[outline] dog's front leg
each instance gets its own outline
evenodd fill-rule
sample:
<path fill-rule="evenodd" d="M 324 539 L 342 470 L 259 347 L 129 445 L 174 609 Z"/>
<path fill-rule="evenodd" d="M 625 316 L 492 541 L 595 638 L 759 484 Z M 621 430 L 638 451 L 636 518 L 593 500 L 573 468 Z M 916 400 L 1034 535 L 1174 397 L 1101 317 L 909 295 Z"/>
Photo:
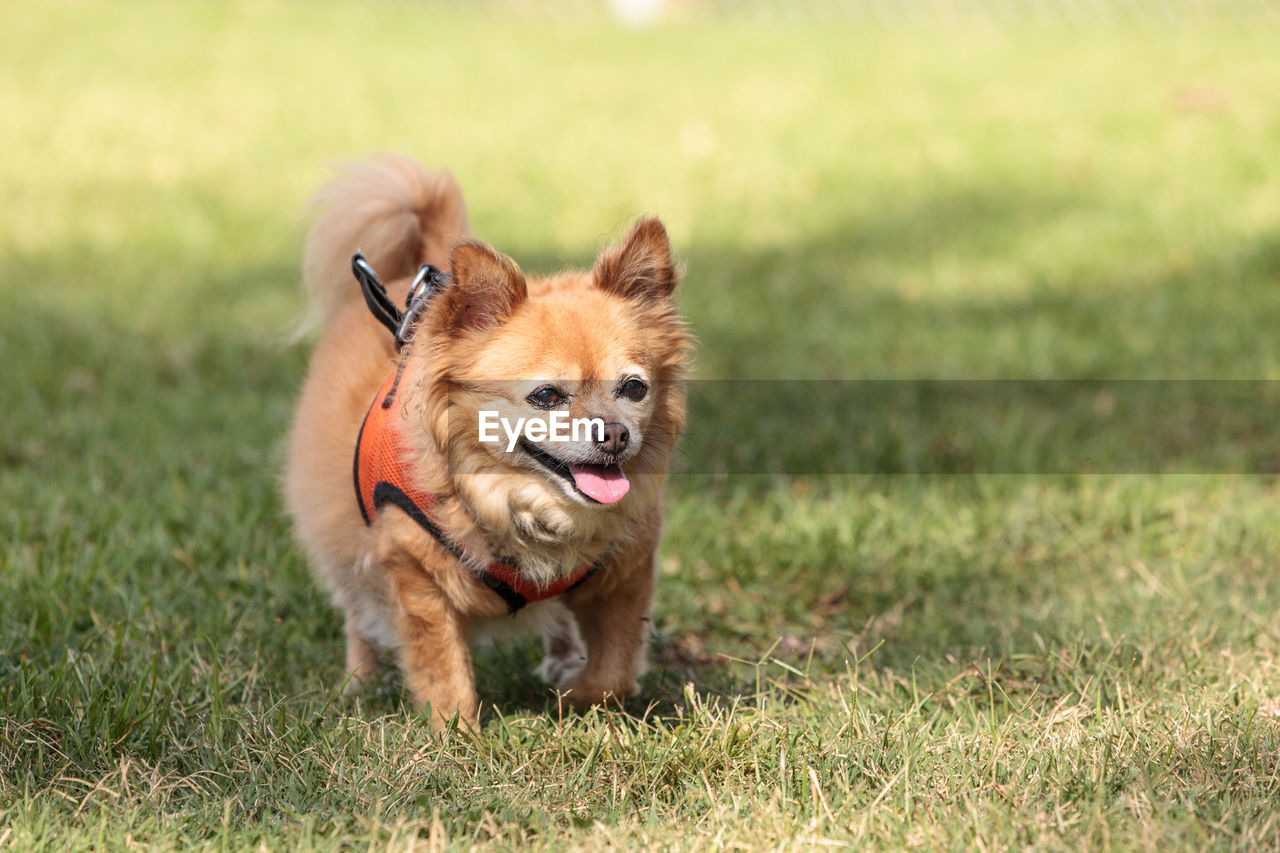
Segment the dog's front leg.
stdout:
<path fill-rule="evenodd" d="M 581 590 L 570 595 L 567 604 L 576 617 L 581 634 L 587 645 L 587 663 L 580 673 L 561 686 L 571 703 L 578 708 L 620 700 L 635 693 L 638 688 L 637 680 L 645 668 L 645 653 L 650 627 L 650 610 L 655 584 L 654 545 L 646 545 L 622 555 L 606 576 L 588 582 Z"/>
<path fill-rule="evenodd" d="M 395 626 L 399 639 L 399 661 L 409 693 L 419 706 L 431 708 L 431 725 L 439 731 L 455 713 L 462 724 L 473 727 L 478 725 L 478 707 L 469 645 L 467 616 L 453 606 L 443 591 L 415 558 L 403 551 L 383 562 L 398 597 Z"/>

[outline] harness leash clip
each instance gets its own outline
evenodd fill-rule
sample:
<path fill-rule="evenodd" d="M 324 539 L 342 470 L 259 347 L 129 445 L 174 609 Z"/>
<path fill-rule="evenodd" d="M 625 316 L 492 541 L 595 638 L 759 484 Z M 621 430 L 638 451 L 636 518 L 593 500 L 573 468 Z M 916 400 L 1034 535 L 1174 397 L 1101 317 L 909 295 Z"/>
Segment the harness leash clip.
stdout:
<path fill-rule="evenodd" d="M 373 268 L 359 251 L 351 257 L 352 271 L 360 286 L 367 306 L 374 317 L 394 335 L 397 352 L 410 340 L 418 317 L 434 296 L 445 289 L 449 282 L 449 276 L 433 265 L 423 264 L 419 269 L 408 291 L 405 308 L 402 312 L 391 300 L 384 285 Z"/>
<path fill-rule="evenodd" d="M 422 311 L 437 294 L 445 289 L 448 283 L 448 276 L 433 265 L 424 264 L 419 269 L 409 289 L 406 299 L 406 308 L 395 332 L 394 331 L 398 350 L 412 339 L 413 328 Z"/>

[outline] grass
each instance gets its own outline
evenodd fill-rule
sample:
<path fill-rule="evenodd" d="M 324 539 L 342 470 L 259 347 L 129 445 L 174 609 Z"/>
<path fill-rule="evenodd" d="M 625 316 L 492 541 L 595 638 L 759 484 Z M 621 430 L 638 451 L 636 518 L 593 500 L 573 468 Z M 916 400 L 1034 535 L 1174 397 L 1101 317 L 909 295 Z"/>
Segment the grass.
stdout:
<path fill-rule="evenodd" d="M 678 476 L 670 487 L 652 671 L 627 712 L 564 715 L 532 675 L 534 645 L 503 646 L 479 657 L 484 731 L 433 736 L 391 677 L 358 699 L 341 698 L 341 627 L 291 541 L 276 492 L 281 443 L 307 354 L 281 342 L 298 309 L 299 210 L 335 160 L 392 148 L 453 168 L 468 194 L 474 229 L 534 271 L 581 263 L 638 212 L 662 214 L 689 269 L 682 304 L 700 338 L 699 379 L 1280 379 L 1280 118 L 1274 30 L 1233 21 L 957 25 L 695 17 L 652 32 L 620 32 L 590 16 L 564 22 L 410 4 L 28 4 L 0 30 L 0 364 L 0 845 L 15 849 L 528 847 L 533 849 L 745 847 L 1243 849 L 1280 846 L 1280 505 L 1272 473 L 1180 473 L 1175 445 L 1168 474 L 1084 474 L 1054 467 L 1052 445 L 1022 446 L 1015 431 L 985 431 L 956 473 L 883 474 L 873 441 L 856 444 L 849 468 L 879 475 Z M 779 425 L 758 426 L 747 394 L 705 410 L 690 444 L 726 429 L 748 459 L 770 455 Z M 1010 456 L 1058 474 L 991 475 Z M 1249 446 L 1274 446 L 1274 422 L 1253 419 Z M 823 471 L 821 455 L 795 467 Z"/>

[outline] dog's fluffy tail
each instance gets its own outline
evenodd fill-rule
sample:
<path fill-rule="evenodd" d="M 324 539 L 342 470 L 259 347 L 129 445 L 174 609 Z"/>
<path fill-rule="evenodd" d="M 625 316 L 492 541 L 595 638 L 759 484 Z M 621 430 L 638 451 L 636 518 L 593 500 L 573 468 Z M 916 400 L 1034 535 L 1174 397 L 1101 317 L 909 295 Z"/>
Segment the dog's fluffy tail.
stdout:
<path fill-rule="evenodd" d="M 384 282 L 411 275 L 424 262 L 447 268 L 451 245 L 468 235 L 465 207 L 459 186 L 449 171 L 428 172 L 413 159 L 394 153 L 348 166 L 318 192 L 312 206 L 319 213 L 308 234 L 303 253 L 303 280 L 310 304 L 296 335 L 301 338 L 326 322 L 342 303 L 361 298 L 359 287 L 351 271 L 351 254 L 360 250 Z"/>

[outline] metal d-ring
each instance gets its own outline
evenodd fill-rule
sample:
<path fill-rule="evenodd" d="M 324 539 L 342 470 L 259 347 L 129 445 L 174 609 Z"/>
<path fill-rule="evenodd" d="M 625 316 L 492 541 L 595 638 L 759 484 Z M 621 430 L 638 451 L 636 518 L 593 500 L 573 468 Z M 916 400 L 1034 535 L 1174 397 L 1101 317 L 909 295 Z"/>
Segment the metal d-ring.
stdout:
<path fill-rule="evenodd" d="M 425 264 L 420 267 L 411 284 L 406 299 L 406 308 L 395 331 L 395 335 L 398 349 L 411 339 L 413 328 L 424 308 L 429 304 L 433 297 L 444 289 L 448 282 L 448 276 L 432 265 Z"/>

